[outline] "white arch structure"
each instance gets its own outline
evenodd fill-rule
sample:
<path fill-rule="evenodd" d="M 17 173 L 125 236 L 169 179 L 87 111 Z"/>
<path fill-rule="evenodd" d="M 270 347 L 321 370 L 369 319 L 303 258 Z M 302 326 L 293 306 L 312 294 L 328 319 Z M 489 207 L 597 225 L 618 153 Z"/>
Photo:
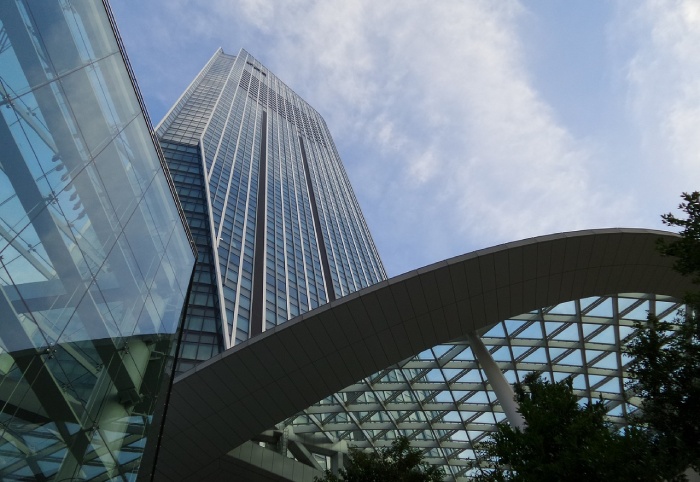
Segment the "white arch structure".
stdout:
<path fill-rule="evenodd" d="M 658 293 L 679 297 L 692 287 L 689 280 L 671 269 L 673 259 L 661 257 L 654 246 L 658 239 L 672 241 L 676 236 L 667 232 L 637 229 L 603 229 L 543 236 L 476 251 L 409 272 L 320 307 L 216 356 L 174 381 L 156 467 L 156 480 L 197 480 L 209 471 L 231 450 L 279 422 L 367 376 L 439 344 L 465 337 L 473 342 L 476 332 L 503 320 L 534 309 L 586 297 L 625 292 Z M 498 388 L 499 371 L 488 377 L 496 393 L 508 393 L 509 386 Z M 511 423 L 518 423 L 514 407 L 500 403 Z"/>

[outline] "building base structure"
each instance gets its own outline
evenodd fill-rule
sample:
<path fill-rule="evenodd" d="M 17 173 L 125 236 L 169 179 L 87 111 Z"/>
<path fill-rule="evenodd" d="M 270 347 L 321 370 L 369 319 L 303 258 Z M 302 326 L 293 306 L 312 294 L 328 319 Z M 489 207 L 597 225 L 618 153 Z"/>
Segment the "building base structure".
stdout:
<path fill-rule="evenodd" d="M 556 380 L 568 374 L 581 375 L 573 388 L 589 399 L 602 394 L 619 421 L 627 408 L 622 383 L 624 364 L 618 347 L 633 330 L 634 320 L 643 319 L 651 308 L 663 317 L 672 316 L 680 307 L 679 299 L 692 285 L 671 268 L 672 260 L 660 256 L 655 249 L 657 239 L 675 239 L 668 233 L 647 230 L 617 229 L 558 234 L 503 245 L 458 257 L 391 279 L 314 310 L 222 354 L 179 377 L 174 384 L 155 480 L 197 480 L 205 468 L 209 478 L 227 475 L 216 470 L 230 451 L 285 419 L 296 434 L 329 431 L 329 441 L 346 432 L 348 445 L 387 446 L 396 434 L 408 431 L 415 435 L 413 445 L 424 449 L 431 462 L 462 468 L 451 471 L 453 479 L 460 478 L 473 447 L 493 425 L 506 417 L 483 370 L 469 370 L 480 365 L 478 357 L 467 357 L 468 337 L 478 333 L 507 381 L 515 381 L 527 371 L 540 370 Z M 360 409 L 342 410 L 364 395 L 362 419 L 350 420 Z M 391 387 L 405 395 L 407 401 L 376 394 Z M 413 413 L 413 419 L 391 419 L 393 413 Z M 670 296 L 613 294 L 661 292 Z M 235 376 L 235 385 L 221 382 Z M 308 420 L 315 414 L 320 426 Z"/>

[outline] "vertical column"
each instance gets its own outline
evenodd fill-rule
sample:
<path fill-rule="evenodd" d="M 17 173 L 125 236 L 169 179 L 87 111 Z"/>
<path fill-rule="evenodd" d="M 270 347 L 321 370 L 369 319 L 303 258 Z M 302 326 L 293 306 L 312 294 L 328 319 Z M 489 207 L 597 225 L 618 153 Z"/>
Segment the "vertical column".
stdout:
<path fill-rule="evenodd" d="M 525 421 L 522 416 L 518 411 L 519 407 L 515 399 L 515 393 L 480 338 L 475 332 L 467 333 L 466 337 L 469 342 L 475 357 L 483 369 L 489 382 L 493 389 L 510 424 L 518 429 L 523 430 L 526 426 Z"/>
<path fill-rule="evenodd" d="M 335 475 L 339 475 L 339 470 L 345 466 L 347 459 L 347 454 L 342 452 L 338 452 L 331 457 L 331 472 Z"/>
<path fill-rule="evenodd" d="M 259 160 L 256 220 L 253 277 L 253 289 L 249 338 L 262 333 L 265 321 L 265 258 L 266 244 L 265 240 L 266 226 L 266 191 L 267 169 L 266 163 L 267 141 L 267 112 L 263 111 L 262 116 L 260 156 Z"/>
<path fill-rule="evenodd" d="M 313 188 L 308 162 L 302 137 L 300 135 L 299 140 L 301 149 L 303 164 L 310 201 L 314 222 L 320 254 L 324 277 L 325 279 L 328 302 L 334 301 L 336 297 L 331 274 L 328 256 L 322 231 L 320 221 L 317 205 Z"/>

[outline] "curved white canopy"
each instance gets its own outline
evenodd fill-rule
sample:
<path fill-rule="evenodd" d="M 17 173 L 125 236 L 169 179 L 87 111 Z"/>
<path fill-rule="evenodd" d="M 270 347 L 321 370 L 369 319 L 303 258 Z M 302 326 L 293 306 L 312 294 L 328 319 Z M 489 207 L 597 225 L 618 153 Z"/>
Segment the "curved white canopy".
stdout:
<path fill-rule="evenodd" d="M 623 292 L 661 293 L 679 297 L 690 288 L 690 282 L 671 269 L 672 259 L 661 257 L 654 247 L 657 239 L 673 240 L 674 235 L 659 231 L 632 229 L 607 229 L 558 234 L 511 243 L 467 254 L 404 274 L 341 299 L 294 319 L 217 356 L 178 378 L 173 387 L 157 465 L 157 480 L 198 479 L 227 452 L 289 416 L 365 377 L 431 347 L 463 336 L 529 310 L 584 297 Z"/>

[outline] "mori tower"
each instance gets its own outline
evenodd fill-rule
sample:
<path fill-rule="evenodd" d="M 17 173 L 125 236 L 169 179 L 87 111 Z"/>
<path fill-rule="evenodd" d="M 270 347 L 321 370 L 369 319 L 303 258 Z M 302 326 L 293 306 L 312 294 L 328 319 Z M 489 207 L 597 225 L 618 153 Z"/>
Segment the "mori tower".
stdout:
<path fill-rule="evenodd" d="M 225 349 L 250 338 L 307 311 L 385 279 L 386 274 L 324 119 L 308 104 L 244 49 L 233 57 L 219 49 L 157 127 L 157 134 L 199 251 L 189 302 L 179 360 L 179 371 L 185 371 Z"/>

